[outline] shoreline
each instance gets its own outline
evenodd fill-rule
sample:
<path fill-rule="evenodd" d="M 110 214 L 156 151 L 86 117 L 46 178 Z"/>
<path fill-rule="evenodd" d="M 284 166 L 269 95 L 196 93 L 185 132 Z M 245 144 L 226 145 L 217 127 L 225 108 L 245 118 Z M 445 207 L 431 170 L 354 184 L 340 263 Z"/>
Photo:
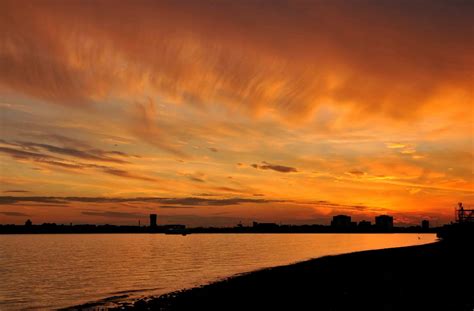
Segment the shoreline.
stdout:
<path fill-rule="evenodd" d="M 129 301 L 114 301 L 111 307 L 96 302 L 73 307 L 66 310 L 254 310 L 429 310 L 472 311 L 474 307 L 474 285 L 469 285 L 470 280 L 474 280 L 474 272 L 469 265 L 474 258 L 472 249 L 465 248 L 442 241 L 421 245 L 365 251 L 321 257 L 288 265 L 266 268 L 233 276 L 209 284 L 156 296 L 151 296 Z"/>
<path fill-rule="evenodd" d="M 391 234 L 437 234 L 437 231 L 429 232 L 413 231 L 374 232 L 353 232 L 335 231 L 330 232 L 195 232 L 185 234 L 187 235 L 230 235 L 234 234 L 243 235 L 256 235 L 254 234 L 263 235 L 276 234 L 280 235 L 291 234 L 313 234 L 317 235 L 338 234 L 352 234 L 359 235 L 366 234 L 370 235 Z M 125 235 L 129 234 L 146 235 L 159 235 L 182 236 L 182 234 L 171 234 L 160 232 L 91 232 L 39 232 L 17 233 L 6 233 L 0 232 L 0 236 L 23 235 L 109 235 Z"/>

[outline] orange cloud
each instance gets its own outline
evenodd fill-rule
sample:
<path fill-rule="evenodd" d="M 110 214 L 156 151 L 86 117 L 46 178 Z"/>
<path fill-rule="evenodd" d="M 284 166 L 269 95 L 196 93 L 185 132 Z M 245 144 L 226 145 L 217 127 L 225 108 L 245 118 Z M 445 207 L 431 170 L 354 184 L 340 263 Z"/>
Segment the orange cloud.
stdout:
<path fill-rule="evenodd" d="M 434 96 L 443 96 L 444 89 L 455 89 L 467 93 L 472 81 L 474 47 L 469 32 L 472 4 L 465 2 L 448 6 L 443 0 L 400 4 L 389 1 L 367 4 L 355 4 L 339 1 L 292 1 L 287 3 L 233 2 L 208 2 L 178 1 L 174 2 L 132 1 L 96 1 L 92 3 L 80 1 L 42 1 L 21 5 L 14 1 L 3 0 L 1 4 L 0 32 L 1 36 L 0 83 L 5 87 L 32 96 L 65 104 L 86 104 L 111 96 L 130 98 L 156 92 L 169 100 L 195 105 L 225 105 L 230 109 L 260 114 L 273 114 L 288 120 L 306 118 L 318 107 L 326 104 L 349 105 L 353 114 L 381 114 L 396 118 L 412 117 Z M 458 103 L 466 108 L 468 103 Z"/>
<path fill-rule="evenodd" d="M 160 122 L 154 102 L 150 100 L 144 103 L 136 103 L 132 115 L 131 126 L 130 124 L 131 131 L 135 136 L 152 145 L 156 146 L 173 154 L 179 157 L 184 158 L 188 157 L 179 147 L 177 143 L 170 141 L 170 138 L 163 134 L 164 130 L 160 126 Z"/>

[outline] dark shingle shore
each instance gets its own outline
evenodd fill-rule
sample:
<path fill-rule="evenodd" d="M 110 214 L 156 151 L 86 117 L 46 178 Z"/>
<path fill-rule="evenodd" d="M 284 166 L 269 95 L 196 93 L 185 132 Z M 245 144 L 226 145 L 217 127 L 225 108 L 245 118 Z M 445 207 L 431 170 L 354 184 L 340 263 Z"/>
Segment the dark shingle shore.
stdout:
<path fill-rule="evenodd" d="M 442 242 L 427 245 L 368 251 L 320 258 L 290 265 L 266 269 L 234 277 L 204 286 L 155 297 L 146 298 L 118 307 L 114 310 L 300 310 L 378 310 L 437 310 L 450 311 L 461 310 L 474 311 L 474 265 L 473 245 L 454 245 Z"/>

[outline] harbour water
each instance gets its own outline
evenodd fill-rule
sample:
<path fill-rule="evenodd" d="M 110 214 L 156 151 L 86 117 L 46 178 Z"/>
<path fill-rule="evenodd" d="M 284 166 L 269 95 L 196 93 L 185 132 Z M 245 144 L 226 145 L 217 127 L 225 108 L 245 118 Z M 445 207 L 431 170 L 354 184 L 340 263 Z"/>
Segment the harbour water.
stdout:
<path fill-rule="evenodd" d="M 53 309 L 81 304 L 114 296 L 123 296 L 123 299 L 148 295 L 156 295 L 203 284 L 237 274 L 272 266 L 283 265 L 318 257 L 364 250 L 388 248 L 422 244 L 433 242 L 437 239 L 434 234 L 195 234 L 187 236 L 152 234 L 59 234 L 57 235 L 0 235 L 0 310 L 36 310 Z"/>

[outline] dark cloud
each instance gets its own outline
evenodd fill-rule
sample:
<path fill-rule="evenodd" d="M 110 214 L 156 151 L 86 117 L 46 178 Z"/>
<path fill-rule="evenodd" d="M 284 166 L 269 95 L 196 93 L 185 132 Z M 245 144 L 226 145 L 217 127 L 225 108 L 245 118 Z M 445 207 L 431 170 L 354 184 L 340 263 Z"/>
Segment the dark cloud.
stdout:
<path fill-rule="evenodd" d="M 259 204 L 280 203 L 285 205 L 302 206 L 312 210 L 317 207 L 330 209 L 332 215 L 344 213 L 358 217 L 362 215 L 366 218 L 376 214 L 387 213 L 391 215 L 396 215 L 401 219 L 410 215 L 378 207 L 359 204 L 343 204 L 322 200 L 316 201 L 274 200 L 259 198 L 206 198 L 192 197 L 174 198 L 152 197 L 133 197 L 129 198 L 107 197 L 48 197 L 32 196 L 26 197 L 0 196 L 0 205 L 41 207 L 46 206 L 59 207 L 74 203 L 80 203 L 85 207 L 102 206 L 108 209 L 115 209 L 126 203 L 126 207 L 131 208 L 162 209 L 163 211 L 176 209 L 191 210 L 202 208 L 214 207 L 237 206 L 243 204 Z M 115 218 L 132 219 L 147 217 L 147 215 L 142 213 L 128 212 L 106 211 L 94 209 L 86 209 L 81 213 L 85 215 Z M 186 215 L 172 216 L 160 215 L 160 219 L 166 219 L 170 221 L 180 221 L 188 223 L 203 223 L 200 215 L 189 215 L 189 219 Z M 206 222 L 209 224 L 217 225 L 217 222 Z M 288 221 L 296 221 L 289 216 Z M 220 209 L 219 213 L 226 213 Z M 410 216 L 410 219 L 415 218 Z"/>
<path fill-rule="evenodd" d="M 13 148 L 5 147 L 0 147 L 0 152 L 6 153 L 15 158 L 22 159 L 35 159 L 43 161 L 44 159 L 49 160 L 58 160 L 59 158 L 54 157 L 39 153 L 27 151 L 19 150 Z"/>
<path fill-rule="evenodd" d="M 261 165 L 255 164 L 251 164 L 251 166 L 257 169 L 268 170 L 272 170 L 283 173 L 298 172 L 296 168 L 287 166 L 271 164 L 267 162 L 264 161 L 263 160 Z"/>
<path fill-rule="evenodd" d="M 194 174 L 187 174 L 185 175 L 190 181 L 202 183 L 206 182 L 205 177 L 205 175 L 201 173 L 196 173 Z"/>
<path fill-rule="evenodd" d="M 201 182 L 201 183 L 205 182 L 205 180 L 195 176 L 188 176 L 188 178 L 190 181 L 197 182 Z"/>
<path fill-rule="evenodd" d="M 125 153 L 120 152 L 116 151 L 105 151 L 97 149 L 83 150 L 72 148 L 65 148 L 47 144 L 28 142 L 15 142 L 20 146 L 35 149 L 41 149 L 53 153 L 78 158 L 85 160 L 97 161 L 104 162 L 122 163 L 127 163 L 127 161 L 111 157 L 111 155 L 120 156 L 124 157 Z"/>
<path fill-rule="evenodd" d="M 108 174 L 126 178 L 134 179 L 139 180 L 152 182 L 156 182 L 158 180 L 153 178 L 139 175 L 123 170 L 106 167 L 102 167 L 102 171 Z"/>
<path fill-rule="evenodd" d="M 31 196 L 23 196 L 19 197 L 15 196 L 0 196 L 0 205 L 13 204 L 24 202 L 48 203 L 53 204 L 62 204 L 66 203 L 67 200 L 63 199 L 65 198 L 53 197 Z"/>
<path fill-rule="evenodd" d="M 79 162 L 58 157 L 43 153 L 39 150 L 35 152 L 31 151 L 20 150 L 15 148 L 5 147 L 0 147 L 0 153 L 7 154 L 16 159 L 25 160 L 29 160 L 35 162 L 65 169 L 76 170 L 80 171 L 93 169 L 111 175 L 132 179 L 153 182 L 157 182 L 158 180 L 154 178 L 138 174 L 121 169 L 102 165 Z M 34 148 L 38 146 L 45 146 L 42 144 L 30 144 L 29 147 Z M 73 149 L 68 149 L 68 151 L 64 153 L 69 153 Z M 119 161 L 115 163 L 127 163 L 123 161 Z M 88 160 L 92 160 L 92 158 L 88 158 Z M 113 160 L 108 162 L 114 162 Z"/>
<path fill-rule="evenodd" d="M 0 214 L 7 215 L 5 216 L 21 217 L 26 217 L 31 215 L 29 215 L 24 213 L 18 212 L 10 212 L 6 211 L 8 212 L 0 212 Z"/>
<path fill-rule="evenodd" d="M 358 170 L 352 170 L 348 172 L 348 174 L 356 176 L 359 176 L 357 177 L 365 175 L 365 172 Z"/>
<path fill-rule="evenodd" d="M 2 192 L 6 193 L 29 193 L 32 191 L 22 190 L 6 190 Z"/>
<path fill-rule="evenodd" d="M 46 141 L 53 141 L 60 144 L 61 146 L 78 148 L 83 149 L 93 149 L 89 144 L 84 141 L 74 138 L 58 134 L 46 133 L 26 132 L 21 134 L 27 137 L 32 138 L 36 141 L 39 140 L 43 142 Z"/>
<path fill-rule="evenodd" d="M 159 205 L 158 207 L 166 209 L 179 208 L 194 208 L 212 206 L 233 206 L 243 204 L 290 203 L 308 205 L 316 207 L 325 207 L 333 209 L 335 211 L 378 212 L 385 213 L 390 211 L 386 209 L 373 206 L 368 206 L 360 204 L 350 205 L 321 200 L 317 201 L 305 201 L 283 200 L 256 198 L 242 198 L 238 197 L 230 198 L 185 197 L 181 198 L 147 197 L 134 197 L 128 198 L 106 197 L 53 197 L 31 196 L 0 196 L 0 205 L 28 205 L 35 206 L 28 203 L 35 203 L 46 206 L 66 206 L 71 203 L 75 202 L 84 203 L 111 204 L 117 203 L 129 203 L 140 204 L 144 206 L 155 204 Z"/>
<path fill-rule="evenodd" d="M 15 204 L 25 202 L 52 203 L 62 204 L 70 202 L 97 203 L 124 203 L 128 202 L 145 203 L 153 203 L 171 206 L 221 206 L 236 205 L 246 203 L 253 203 L 260 204 L 272 202 L 282 202 L 277 200 L 254 199 L 250 198 L 229 198 L 217 199 L 193 197 L 175 198 L 146 197 L 126 198 L 89 197 L 62 197 L 20 196 L 15 197 L 13 196 L 0 196 L 0 204 Z"/>
<path fill-rule="evenodd" d="M 136 155 L 130 155 L 126 153 L 119 151 L 102 151 L 102 153 L 108 155 L 112 155 L 124 157 L 129 157 L 140 158 L 140 156 Z"/>
<path fill-rule="evenodd" d="M 262 203 L 275 202 L 275 201 L 259 199 L 240 198 L 218 199 L 209 199 L 193 197 L 189 197 L 185 198 L 181 198 L 161 199 L 161 202 L 168 204 L 176 205 L 193 206 L 221 206 L 236 205 L 244 203 Z"/>
<path fill-rule="evenodd" d="M 91 166 L 86 164 L 81 164 L 73 161 L 69 161 L 57 157 L 42 153 L 20 150 L 16 149 L 7 147 L 0 147 L 0 152 L 6 154 L 7 154 L 16 159 L 25 160 L 31 160 L 40 163 L 63 168 L 72 169 L 82 169 Z"/>
<path fill-rule="evenodd" d="M 124 152 L 118 151 L 101 150 L 96 148 L 91 147 L 88 143 L 84 141 L 79 139 L 57 134 L 39 133 L 41 134 L 35 133 L 26 132 L 21 135 L 33 138 L 37 140 L 46 141 L 53 141 L 60 144 L 61 146 L 66 148 L 80 150 L 87 153 L 88 152 L 94 155 L 98 156 L 102 155 L 109 156 L 116 156 L 126 158 L 141 158 L 137 155 L 131 155 Z M 123 138 L 117 137 L 112 137 L 114 139 L 127 142 L 127 140 Z M 0 142 L 9 143 L 1 139 Z M 25 143 L 29 144 L 32 142 L 27 142 Z M 16 146 L 20 146 L 17 142 Z"/>

